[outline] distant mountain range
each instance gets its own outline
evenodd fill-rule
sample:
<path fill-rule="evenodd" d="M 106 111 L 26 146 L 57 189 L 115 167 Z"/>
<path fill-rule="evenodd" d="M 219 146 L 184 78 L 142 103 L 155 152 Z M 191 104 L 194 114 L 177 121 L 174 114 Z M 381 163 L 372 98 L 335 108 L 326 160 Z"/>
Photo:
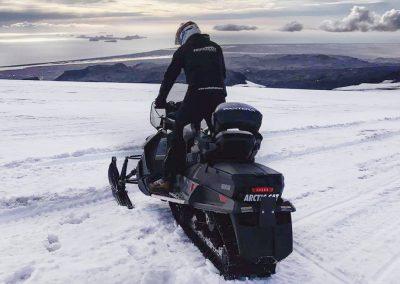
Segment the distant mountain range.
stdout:
<path fill-rule="evenodd" d="M 248 81 L 268 87 L 281 88 L 320 89 L 332 89 L 340 87 L 365 83 L 377 83 L 387 80 L 400 80 L 400 64 L 390 64 L 372 63 L 350 57 L 321 55 L 315 55 L 254 56 L 244 55 L 227 59 L 228 72 L 226 84 L 230 86 L 238 84 L 244 84 Z M 130 66 L 120 63 L 112 65 L 100 65 L 90 66 L 82 69 L 66 71 L 55 80 L 62 81 L 114 82 L 135 83 L 160 83 L 168 64 L 158 64 L 150 62 L 144 62 Z M 177 82 L 185 82 L 184 74 L 178 78 Z"/>
<path fill-rule="evenodd" d="M 259 52 L 233 51 L 226 47 L 225 58 L 228 70 L 226 84 L 230 86 L 240 84 L 244 84 L 248 81 L 268 87 L 279 88 L 322 89 L 331 89 L 364 83 L 377 83 L 387 80 L 400 81 L 400 58 L 379 58 L 368 60 L 364 60 L 353 57 L 340 55 L 312 54 L 271 54 Z M 170 60 L 173 50 L 163 50 L 123 57 L 86 60 L 72 62 L 45 64 L 23 68 L 16 68 L 9 70 L 0 71 L 0 78 L 17 79 L 39 79 L 65 81 L 110 82 L 139 83 L 160 83 Z M 181 83 L 185 82 L 184 73 L 176 81 Z"/>
<path fill-rule="evenodd" d="M 106 82 L 137 83 L 161 83 L 166 69 L 168 65 L 161 65 L 152 63 L 139 63 L 132 66 L 128 66 L 122 63 L 111 65 L 99 65 L 89 66 L 83 69 L 77 70 L 71 70 L 65 71 L 62 75 L 55 79 L 57 81 Z M 226 84 L 229 86 L 246 83 L 246 77 L 242 73 L 228 70 Z M 185 77 L 183 73 L 177 78 L 177 83 L 185 83 Z"/>

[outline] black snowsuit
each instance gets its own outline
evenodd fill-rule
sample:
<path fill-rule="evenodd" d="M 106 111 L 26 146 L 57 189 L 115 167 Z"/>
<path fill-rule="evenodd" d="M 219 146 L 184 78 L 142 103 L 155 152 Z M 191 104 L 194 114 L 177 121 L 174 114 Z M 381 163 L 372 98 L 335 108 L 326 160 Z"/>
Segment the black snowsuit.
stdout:
<path fill-rule="evenodd" d="M 165 169 L 164 178 L 173 179 L 177 173 L 181 173 L 184 168 L 186 162 L 185 143 L 183 139 L 183 130 L 184 126 L 190 123 L 200 123 L 204 118 L 209 125 L 212 113 L 220 103 L 225 102 L 226 93 L 226 89 L 224 81 L 226 77 L 226 70 L 222 50 L 219 45 L 211 41 L 208 35 L 196 34 L 190 37 L 184 45 L 183 45 L 174 53 L 172 61 L 165 74 L 160 90 L 159 95 L 156 100 L 156 105 L 164 105 L 171 88 L 183 68 L 185 73 L 188 89 L 182 104 L 176 114 L 175 124 L 176 124 L 171 144 L 165 163 Z"/>

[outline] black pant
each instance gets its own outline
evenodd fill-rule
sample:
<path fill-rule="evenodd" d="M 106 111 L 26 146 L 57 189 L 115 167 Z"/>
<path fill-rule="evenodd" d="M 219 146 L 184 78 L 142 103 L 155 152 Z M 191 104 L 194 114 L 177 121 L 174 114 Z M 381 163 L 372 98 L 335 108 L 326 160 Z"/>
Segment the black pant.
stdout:
<path fill-rule="evenodd" d="M 172 138 L 170 142 L 170 147 L 164 163 L 164 179 L 173 181 L 176 175 L 183 173 L 186 163 L 186 145 L 183 136 L 183 130 L 186 125 L 194 123 L 199 125 L 204 118 L 210 127 L 212 113 L 213 113 L 218 105 L 226 101 L 224 95 L 200 94 L 196 95 L 187 96 L 176 114 L 175 124 L 175 128 L 172 134 Z"/>

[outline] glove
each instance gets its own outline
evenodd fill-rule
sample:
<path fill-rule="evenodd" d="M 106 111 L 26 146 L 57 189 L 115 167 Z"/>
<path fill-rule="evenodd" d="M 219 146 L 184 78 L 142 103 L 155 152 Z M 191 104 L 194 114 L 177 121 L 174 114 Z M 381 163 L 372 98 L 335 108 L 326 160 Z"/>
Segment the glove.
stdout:
<path fill-rule="evenodd" d="M 159 96 L 158 96 L 155 101 L 155 107 L 158 108 L 165 108 L 166 106 L 166 99 Z"/>

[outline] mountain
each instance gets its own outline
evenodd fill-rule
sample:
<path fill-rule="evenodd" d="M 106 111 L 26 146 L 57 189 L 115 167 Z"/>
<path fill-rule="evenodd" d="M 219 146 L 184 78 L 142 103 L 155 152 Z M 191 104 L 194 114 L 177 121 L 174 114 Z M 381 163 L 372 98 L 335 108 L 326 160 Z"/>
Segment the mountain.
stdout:
<path fill-rule="evenodd" d="M 97 82 L 110 82 L 133 83 L 160 83 L 162 80 L 167 67 L 167 65 L 162 65 L 151 63 L 140 63 L 130 66 L 128 66 L 122 63 L 111 65 L 97 65 L 91 66 L 78 70 L 70 70 L 66 71 L 55 80 L 58 81 L 74 81 Z M 243 74 L 234 71 L 228 70 L 226 83 L 229 86 L 246 83 L 246 78 Z M 183 73 L 177 78 L 177 83 L 185 83 L 185 78 Z"/>
<path fill-rule="evenodd" d="M 329 90 L 345 86 L 356 85 L 363 83 L 379 83 L 388 80 L 398 81 L 400 78 L 400 66 L 379 66 L 374 67 L 352 68 L 328 69 L 305 69 L 283 70 L 255 70 L 249 69 L 244 74 L 247 80 L 267 87 L 280 88 L 303 89 L 312 89 Z"/>
<path fill-rule="evenodd" d="M 226 61 L 228 71 L 226 82 L 228 86 L 243 84 L 248 81 L 267 87 L 280 88 L 313 89 L 324 89 L 328 90 L 351 85 L 357 85 L 363 83 L 377 83 L 387 80 L 392 80 L 396 81 L 400 79 L 400 65 L 374 63 L 347 56 L 331 56 L 320 54 L 278 55 L 244 55 L 227 56 Z M 111 65 L 95 65 L 86 67 L 82 69 L 67 70 L 55 80 L 60 81 L 112 82 L 139 83 L 161 83 L 165 71 L 169 62 L 142 61 L 129 66 L 122 63 Z M 186 81 L 183 74 L 176 81 L 182 83 Z"/>
<path fill-rule="evenodd" d="M 347 56 L 330 55 L 320 54 L 298 54 L 276 55 L 247 55 L 246 54 L 239 56 L 232 56 L 227 59 L 227 63 L 229 67 L 235 70 L 244 70 L 248 68 L 251 68 L 255 70 L 293 70 L 316 69 L 329 69 L 352 68 L 358 68 L 374 66 L 374 64 L 360 59 Z"/>
<path fill-rule="evenodd" d="M 367 58 L 365 49 L 376 52 L 376 47 L 357 45 L 338 45 L 236 45 L 234 46 L 223 46 L 228 73 L 226 82 L 228 86 L 243 84 L 248 81 L 267 87 L 282 88 L 323 89 L 331 89 L 364 83 L 376 83 L 388 80 L 400 81 L 400 61 L 395 58 Z M 15 79 L 38 78 L 45 80 L 81 81 L 96 82 L 156 83 L 162 82 L 164 73 L 171 60 L 174 49 L 167 49 L 135 54 L 59 62 L 36 64 L 29 66 L 17 66 L 0 68 L 0 79 Z M 343 55 L 348 54 L 354 55 L 359 49 L 361 58 Z M 320 50 L 322 52 L 337 52 L 340 54 L 333 54 L 315 53 Z M 178 82 L 184 82 L 186 78 L 182 75 L 178 78 Z"/>
<path fill-rule="evenodd" d="M 375 59 L 374 58 L 373 62 L 384 64 L 391 64 L 396 65 L 400 64 L 400 58 L 386 58 L 380 57 Z"/>

